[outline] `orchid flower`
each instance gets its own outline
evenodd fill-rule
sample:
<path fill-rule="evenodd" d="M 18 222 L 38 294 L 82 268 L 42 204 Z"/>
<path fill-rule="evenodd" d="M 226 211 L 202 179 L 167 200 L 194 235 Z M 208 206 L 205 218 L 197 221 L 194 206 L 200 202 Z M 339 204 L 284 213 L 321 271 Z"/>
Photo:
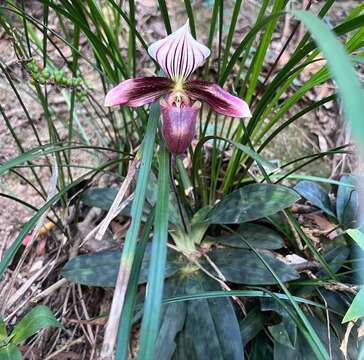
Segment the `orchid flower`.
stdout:
<path fill-rule="evenodd" d="M 142 77 L 125 80 L 108 92 L 105 99 L 105 106 L 126 105 L 132 107 L 138 107 L 155 101 L 164 96 L 160 103 L 162 118 L 162 134 L 169 151 L 175 155 L 182 154 L 188 147 L 195 135 L 197 115 L 201 106 L 200 102 L 194 100 L 203 100 L 217 113 L 227 116 L 242 118 L 252 117 L 246 102 L 239 98 L 230 94 L 218 85 L 212 82 L 197 80 L 190 80 L 190 76 L 197 68 L 201 66 L 210 54 L 210 50 L 205 46 L 194 39 L 190 32 L 188 20 L 185 25 L 165 38 L 153 43 L 148 49 L 149 54 L 160 66 L 167 77 Z"/>

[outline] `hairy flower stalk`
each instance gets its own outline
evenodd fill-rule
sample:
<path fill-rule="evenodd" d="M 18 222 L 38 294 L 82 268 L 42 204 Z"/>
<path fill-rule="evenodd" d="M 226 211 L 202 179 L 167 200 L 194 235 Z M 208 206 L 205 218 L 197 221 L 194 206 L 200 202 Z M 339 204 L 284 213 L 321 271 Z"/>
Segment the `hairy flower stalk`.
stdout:
<path fill-rule="evenodd" d="M 195 69 L 201 66 L 210 54 L 210 49 L 196 41 L 191 35 L 188 20 L 185 25 L 165 38 L 153 43 L 148 49 L 150 56 L 158 62 L 166 77 L 145 77 L 125 80 L 108 92 L 105 99 L 105 106 L 127 105 L 133 107 L 142 106 L 164 97 L 160 102 L 162 117 L 162 135 L 170 152 L 175 155 L 182 154 L 188 147 L 195 135 L 196 120 L 201 104 L 198 100 L 202 100 L 208 103 L 211 108 L 218 113 L 227 116 L 242 118 L 251 116 L 248 104 L 241 99 L 230 94 L 218 85 L 212 82 L 189 79 Z"/>

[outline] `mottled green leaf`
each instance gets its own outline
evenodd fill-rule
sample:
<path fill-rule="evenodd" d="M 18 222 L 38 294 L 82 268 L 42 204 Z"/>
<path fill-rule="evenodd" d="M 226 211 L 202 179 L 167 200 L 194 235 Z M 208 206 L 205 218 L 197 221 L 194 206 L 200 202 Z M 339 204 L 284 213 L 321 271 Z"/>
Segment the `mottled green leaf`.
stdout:
<path fill-rule="evenodd" d="M 269 271 L 255 254 L 253 251 L 245 249 L 213 249 L 208 254 L 212 260 L 223 274 L 227 281 L 243 284 L 257 285 L 260 284 L 276 284 L 276 281 Z M 285 282 L 299 278 L 299 274 L 292 268 L 288 265 L 277 259 L 275 257 L 265 252 L 261 254 L 263 257 L 277 274 L 281 280 Z"/>
<path fill-rule="evenodd" d="M 23 358 L 21 353 L 17 346 L 12 343 L 9 343 L 7 346 L 0 348 L 0 360 L 22 360 Z"/>
<path fill-rule="evenodd" d="M 284 247 L 284 242 L 280 234 L 274 230 L 268 227 L 259 224 L 249 223 L 245 223 L 240 225 L 236 232 L 242 235 L 251 246 L 255 248 L 270 249 L 278 249 Z M 216 237 L 209 237 L 206 241 L 225 245 L 230 247 L 243 248 L 248 248 L 247 244 L 241 240 L 240 236 L 234 234 L 224 236 Z"/>
<path fill-rule="evenodd" d="M 338 189 L 336 207 L 337 217 L 340 224 L 343 229 L 355 228 L 359 228 L 362 222 L 360 210 L 359 189 L 359 185 L 357 179 L 353 176 L 342 176 L 339 181 L 345 184 L 351 185 L 355 188 L 350 187 L 341 185 Z"/>
<path fill-rule="evenodd" d="M 121 250 L 107 250 L 94 253 L 86 254 L 75 257 L 69 260 L 64 267 L 62 271 L 63 276 L 70 281 L 84 285 L 104 287 L 114 287 L 116 281 L 120 263 L 121 254 Z M 174 274 L 179 269 L 178 257 L 177 253 L 171 250 L 168 252 L 168 263 L 167 261 L 165 276 L 168 277 Z M 147 280 L 150 255 L 150 243 L 145 253 L 140 272 L 139 283 L 145 283 Z"/>
<path fill-rule="evenodd" d="M 55 317 L 48 307 L 43 305 L 39 305 L 35 307 L 29 312 L 25 315 L 15 327 L 13 331 L 10 336 L 12 343 L 16 345 L 24 341 L 30 337 L 34 335 L 39 331 L 45 328 L 52 327 L 63 327 L 61 323 L 57 321 Z"/>
<path fill-rule="evenodd" d="M 348 258 L 350 254 L 350 250 L 346 243 L 346 239 L 342 236 L 338 236 L 325 247 L 324 250 L 323 255 L 329 266 L 332 272 L 335 273 L 343 266 L 344 262 Z M 326 270 L 322 269 L 316 275 L 320 277 L 329 275 Z"/>
<path fill-rule="evenodd" d="M 297 201 L 300 197 L 295 191 L 287 187 L 281 185 L 267 184 L 251 184 L 234 191 L 223 198 L 210 212 L 205 222 L 209 223 L 224 224 L 242 223 L 251 221 L 269 216 L 290 206 Z"/>
<path fill-rule="evenodd" d="M 317 357 L 307 342 L 304 336 L 298 333 L 297 341 L 295 349 L 290 348 L 276 341 L 274 343 L 274 360 L 288 359 L 303 360 L 317 360 Z M 321 322 L 318 317 L 307 315 L 309 319 L 311 324 L 322 341 L 325 346 L 327 350 L 331 355 L 331 360 L 344 360 L 344 356 L 340 348 L 340 342 L 336 335 L 334 331 L 330 328 L 330 337 L 328 337 L 328 331 L 327 324 Z M 357 359 L 357 357 L 352 358 L 347 359 L 353 360 Z"/>
<path fill-rule="evenodd" d="M 100 208 L 104 210 L 109 210 L 117 194 L 118 190 L 117 188 L 112 188 L 91 188 L 84 191 L 81 195 L 81 201 L 87 206 Z M 156 204 L 157 192 L 158 187 L 155 175 L 151 173 L 146 192 L 146 201 L 144 205 L 143 214 L 144 216 L 148 215 L 152 207 Z M 174 193 L 170 192 L 169 197 L 170 197 L 169 220 L 172 224 L 180 224 L 180 219 L 178 209 L 176 204 L 175 197 Z M 121 214 L 126 216 L 130 216 L 131 204 L 129 204 L 123 210 Z"/>
<path fill-rule="evenodd" d="M 186 302 L 176 302 L 178 303 L 169 304 L 165 310 L 162 318 L 161 319 L 161 325 L 158 336 L 156 346 L 156 359 L 171 359 L 176 349 L 176 343 L 175 339 L 177 335 L 182 329 L 184 325 L 185 321 L 186 314 L 187 304 Z"/>
<path fill-rule="evenodd" d="M 81 194 L 80 199 L 85 205 L 91 207 L 96 207 L 105 210 L 109 210 L 117 194 L 118 190 L 115 188 L 109 188 L 91 188 L 87 189 Z"/>
<path fill-rule="evenodd" d="M 242 337 L 242 341 L 245 346 L 264 328 L 264 323 L 265 315 L 258 306 L 257 306 L 248 312 L 248 314 L 239 322 Z"/>
<path fill-rule="evenodd" d="M 160 326 L 156 344 L 156 353 L 155 358 L 167 360 L 172 358 L 176 350 L 176 336 L 183 328 L 187 312 L 187 302 L 178 302 L 162 306 L 161 313 Z M 165 283 L 163 297 L 170 297 L 183 290 L 179 287 L 180 283 L 176 277 L 173 277 L 168 279 Z"/>
<path fill-rule="evenodd" d="M 278 341 L 274 341 L 274 354 L 273 359 L 276 360 L 289 359 L 293 359 L 297 360 L 300 359 L 299 354 L 297 354 L 297 350 L 284 345 Z M 315 357 L 311 360 L 316 360 L 317 358 Z"/>
<path fill-rule="evenodd" d="M 297 328 L 295 322 L 291 318 L 289 314 L 285 308 L 274 299 L 268 298 L 260 298 L 261 307 L 262 311 L 273 311 L 279 314 L 282 320 L 277 324 L 268 326 L 269 331 L 274 340 L 294 350 L 296 344 L 297 336 Z M 291 309 L 291 307 L 287 304 Z"/>
<path fill-rule="evenodd" d="M 313 205 L 317 207 L 325 212 L 329 215 L 335 217 L 334 211 L 332 211 L 330 199 L 327 191 L 321 186 L 315 182 L 309 181 L 304 180 L 299 182 L 294 188 L 300 195 L 306 199 Z"/>
<path fill-rule="evenodd" d="M 269 340 L 267 336 L 262 332 L 261 332 L 251 341 L 251 345 L 249 355 L 249 360 L 269 360 L 273 359 L 271 350 L 269 344 Z"/>
<path fill-rule="evenodd" d="M 202 299 L 187 302 L 187 315 L 184 329 L 181 333 L 183 340 L 184 352 L 188 359 L 208 360 L 217 359 L 241 360 L 244 358 L 242 342 L 239 326 L 231 300 L 227 298 L 216 298 L 214 299 Z M 214 282 L 202 275 L 196 275 L 186 281 L 186 291 L 190 293 L 200 292 L 206 290 L 215 290 L 219 288 L 216 282 Z M 179 359 L 184 358 L 180 356 L 175 358 Z"/>

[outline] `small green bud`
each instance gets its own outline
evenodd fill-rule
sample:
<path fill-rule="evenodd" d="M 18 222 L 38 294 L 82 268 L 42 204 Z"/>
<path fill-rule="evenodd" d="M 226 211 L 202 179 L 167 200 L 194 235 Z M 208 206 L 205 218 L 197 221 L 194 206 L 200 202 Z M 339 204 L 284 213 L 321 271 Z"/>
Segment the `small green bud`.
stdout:
<path fill-rule="evenodd" d="M 82 79 L 79 77 L 75 78 L 74 79 L 74 85 L 76 86 L 80 86 L 82 83 Z"/>
<path fill-rule="evenodd" d="M 63 77 L 63 75 L 61 71 L 60 70 L 56 70 L 54 73 L 54 80 L 57 82 L 61 82 L 61 80 Z"/>
<path fill-rule="evenodd" d="M 50 73 L 49 69 L 48 68 L 44 68 L 41 74 L 44 78 L 46 80 L 48 80 L 49 79 L 51 74 Z"/>
<path fill-rule="evenodd" d="M 38 81 L 40 84 L 45 84 L 46 83 L 46 79 L 41 75 L 40 74 Z"/>

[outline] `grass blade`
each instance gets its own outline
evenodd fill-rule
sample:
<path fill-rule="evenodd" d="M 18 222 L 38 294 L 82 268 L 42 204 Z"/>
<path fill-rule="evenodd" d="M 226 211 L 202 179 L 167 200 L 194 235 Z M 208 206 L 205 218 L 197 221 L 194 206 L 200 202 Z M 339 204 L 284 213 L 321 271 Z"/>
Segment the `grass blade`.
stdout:
<path fill-rule="evenodd" d="M 134 312 L 134 308 L 136 300 L 136 295 L 140 270 L 144 254 L 149 238 L 150 233 L 154 218 L 154 210 L 149 215 L 148 219 L 145 225 L 145 230 L 143 235 L 138 244 L 130 278 L 130 280 L 125 299 L 125 303 L 122 311 L 122 315 L 120 320 L 118 334 L 117 343 L 116 358 L 119 360 L 128 360 L 128 345 Z"/>
<path fill-rule="evenodd" d="M 305 24 L 314 39 L 327 59 L 329 69 L 339 88 L 339 94 L 342 100 L 343 110 L 346 118 L 350 121 L 353 128 L 353 133 L 357 135 L 364 150 L 364 124 L 362 120 L 362 105 L 364 102 L 364 92 L 356 73 L 350 58 L 344 47 L 341 43 L 323 21 L 310 12 L 300 11 L 295 11 L 294 15 Z"/>
<path fill-rule="evenodd" d="M 165 0 L 158 0 L 159 5 L 162 16 L 167 34 L 171 34 L 172 32 L 172 30 L 169 18 L 167 5 L 166 4 Z"/>
<path fill-rule="evenodd" d="M 151 261 L 148 276 L 147 292 L 140 338 L 140 349 L 138 359 L 154 359 L 155 347 L 159 326 L 160 309 L 162 302 L 164 279 L 164 274 L 167 252 L 168 226 L 169 198 L 169 156 L 166 148 L 163 144 L 160 151 L 158 190 L 158 200 L 156 206 L 156 213 L 154 227 L 154 234 L 152 246 Z"/>
<path fill-rule="evenodd" d="M 142 159 L 137 179 L 135 194 L 136 194 L 132 205 L 131 214 L 132 221 L 127 233 L 124 246 L 124 250 L 122 254 L 117 282 L 109 318 L 105 332 L 101 358 L 110 358 L 113 351 L 116 340 L 117 330 L 119 321 L 125 298 L 125 294 L 127 287 L 134 259 L 139 231 L 142 218 L 146 192 L 152 160 L 156 133 L 160 114 L 159 104 L 156 103 L 152 105 L 149 119 L 147 123 L 147 127 L 143 144 L 142 153 Z"/>

